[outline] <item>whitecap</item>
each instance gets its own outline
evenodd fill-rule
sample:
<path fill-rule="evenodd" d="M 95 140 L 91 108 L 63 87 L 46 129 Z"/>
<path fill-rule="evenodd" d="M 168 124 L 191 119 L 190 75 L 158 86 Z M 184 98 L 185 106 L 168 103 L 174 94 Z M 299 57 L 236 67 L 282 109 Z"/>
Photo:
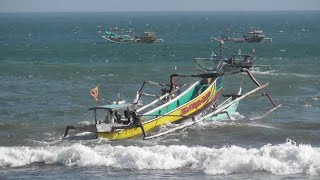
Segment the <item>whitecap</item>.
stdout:
<path fill-rule="evenodd" d="M 108 75 L 103 74 L 99 76 L 106 77 L 113 77 L 115 75 L 113 74 L 106 74 Z"/>
<path fill-rule="evenodd" d="M 250 123 L 246 125 L 254 127 L 260 127 L 268 129 L 280 129 L 275 127 L 274 127 L 270 125 L 263 124 L 257 123 Z"/>
<path fill-rule="evenodd" d="M 297 145 L 288 139 L 285 143 L 276 145 L 267 144 L 259 148 L 244 148 L 235 145 L 221 148 L 196 146 L 192 147 L 175 145 L 167 146 L 162 145 L 146 146 L 112 146 L 108 144 L 93 146 L 88 146 L 78 143 L 66 146 L 55 146 L 33 147 L 24 146 L 18 147 L 0 147 L 0 167 L 13 167 L 22 166 L 34 163 L 57 164 L 68 166 L 104 166 L 125 169 L 154 169 L 158 170 L 183 169 L 196 169 L 212 175 L 223 174 L 244 173 L 259 172 L 263 171 L 272 174 L 280 175 L 297 174 L 301 174 L 320 175 L 320 148 L 302 144 Z"/>
<path fill-rule="evenodd" d="M 310 104 L 304 104 L 303 107 L 308 108 L 312 107 L 312 105 Z"/>

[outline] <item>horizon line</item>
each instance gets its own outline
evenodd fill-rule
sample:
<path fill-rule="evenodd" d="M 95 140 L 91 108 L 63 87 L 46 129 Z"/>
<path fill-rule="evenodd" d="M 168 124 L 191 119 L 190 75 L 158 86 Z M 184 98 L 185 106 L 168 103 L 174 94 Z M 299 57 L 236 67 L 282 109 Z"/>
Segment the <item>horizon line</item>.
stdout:
<path fill-rule="evenodd" d="M 146 10 L 141 11 L 137 10 L 129 10 L 109 11 L 8 11 L 0 12 L 0 14 L 9 13 L 150 13 L 169 12 L 289 12 L 303 12 L 320 11 L 320 9 L 318 10 L 307 9 L 307 10 L 288 9 L 286 10 L 148 10 L 150 11 Z"/>

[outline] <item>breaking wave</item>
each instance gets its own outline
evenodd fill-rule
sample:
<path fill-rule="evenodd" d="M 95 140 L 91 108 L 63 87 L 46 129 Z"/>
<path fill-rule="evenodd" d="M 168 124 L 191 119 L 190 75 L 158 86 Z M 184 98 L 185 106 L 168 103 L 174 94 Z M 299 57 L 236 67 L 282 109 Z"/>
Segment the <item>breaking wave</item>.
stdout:
<path fill-rule="evenodd" d="M 176 145 L 168 146 L 159 145 L 139 147 L 140 146 L 120 146 L 104 145 L 88 146 L 81 144 L 75 144 L 67 146 L 25 147 L 0 147 L 0 167 L 4 168 L 17 167 L 34 163 L 57 164 L 68 166 L 105 166 L 124 169 L 158 169 L 162 170 L 173 169 L 194 169 L 202 171 L 207 174 L 226 174 L 256 172 L 262 171 L 277 175 L 290 174 L 301 174 L 320 175 L 320 148 L 302 144 L 296 145 L 291 139 L 285 143 L 277 145 L 266 145 L 260 148 L 244 148 L 237 146 L 231 146 L 220 148 L 211 148 L 198 146 L 194 147 L 180 146 Z"/>

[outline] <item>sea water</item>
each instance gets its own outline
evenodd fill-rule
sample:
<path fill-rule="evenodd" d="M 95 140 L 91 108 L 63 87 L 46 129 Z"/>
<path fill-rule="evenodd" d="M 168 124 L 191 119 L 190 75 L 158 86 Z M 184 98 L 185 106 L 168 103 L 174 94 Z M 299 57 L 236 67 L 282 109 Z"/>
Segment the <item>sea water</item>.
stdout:
<path fill-rule="evenodd" d="M 319 49 L 320 11 L 296 12 L 208 12 L 80 13 L 16 13 L 0 14 L 0 179 L 151 179 L 213 179 L 318 179 L 320 172 L 320 125 L 319 121 L 320 103 L 320 53 Z M 258 43 L 225 44 L 222 55 L 237 54 L 239 49 L 244 53 L 251 53 L 255 48 L 255 64 L 272 66 L 270 71 L 254 71 L 254 75 L 260 83 L 270 82 L 270 86 L 263 90 L 269 93 L 277 104 L 282 104 L 281 108 L 264 119 L 252 120 L 272 108 L 266 97 L 259 93 L 240 102 L 235 121 L 215 122 L 204 122 L 155 140 L 144 141 L 140 138 L 117 141 L 94 139 L 92 134 L 75 132 L 68 139 L 61 139 L 66 125 L 78 125 L 94 121 L 92 112 L 88 112 L 88 107 L 105 104 L 116 99 L 119 91 L 123 98 L 132 101 L 144 80 L 168 83 L 170 73 L 192 74 L 200 72 L 193 60 L 196 57 L 209 57 L 214 51 L 219 53 L 219 42 L 212 42 L 209 37 L 219 37 L 224 34 L 234 37 L 242 37 L 247 31 L 263 30 L 266 36 L 272 38 L 272 42 Z M 100 37 L 111 25 L 123 28 L 133 28 L 138 35 L 146 29 L 155 31 L 160 38 L 164 39 L 164 43 L 142 44 L 110 44 Z M 223 93 L 236 93 L 242 80 L 244 92 L 255 88 L 255 84 L 244 75 L 225 77 Z M 90 96 L 89 91 L 97 85 L 100 86 L 102 100 L 97 103 Z M 160 128 L 169 129 L 175 126 L 169 124 Z M 151 86 L 151 91 L 160 88 Z"/>

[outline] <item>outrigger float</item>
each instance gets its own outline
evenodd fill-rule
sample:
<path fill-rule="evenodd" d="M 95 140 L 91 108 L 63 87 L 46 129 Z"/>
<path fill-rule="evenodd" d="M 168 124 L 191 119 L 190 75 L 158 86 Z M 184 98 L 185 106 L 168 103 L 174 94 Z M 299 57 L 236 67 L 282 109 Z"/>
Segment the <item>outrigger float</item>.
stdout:
<path fill-rule="evenodd" d="M 254 78 L 247 67 L 235 66 L 232 70 L 224 68 L 232 65 L 220 57 L 217 61 L 216 67 L 212 69 L 203 68 L 204 73 L 187 75 L 183 74 L 172 74 L 170 77 L 170 83 L 168 84 L 145 81 L 137 93 L 136 99 L 131 103 L 126 103 L 123 101 L 116 101 L 103 106 L 97 106 L 88 109 L 94 113 L 94 123 L 79 127 L 71 126 L 67 126 L 64 135 L 65 138 L 68 134 L 70 129 L 95 133 L 97 138 L 106 138 L 110 140 L 117 140 L 135 137 L 139 137 L 143 136 L 143 139 L 152 139 L 195 124 L 202 121 L 207 121 L 222 120 L 234 113 L 238 106 L 239 101 L 256 92 L 266 87 L 270 83 L 261 84 Z M 219 97 L 222 93 L 222 89 L 224 76 L 236 74 L 239 73 L 247 73 L 248 75 L 258 87 L 244 94 L 241 94 L 241 86 L 238 94 L 231 94 L 227 100 L 219 105 L 217 105 Z M 153 135 L 150 135 L 149 132 L 167 123 L 179 123 L 183 121 L 181 125 L 170 130 Z M 162 95 L 147 94 L 142 92 L 146 84 L 159 85 L 166 88 L 161 89 Z M 282 105 L 276 105 L 268 93 L 262 93 L 267 96 L 274 107 L 259 118 L 263 118 L 281 106 Z M 195 78 L 198 80 L 192 84 L 178 84 L 178 80 L 182 78 Z M 141 96 L 149 96 L 157 98 L 146 105 L 141 104 Z"/>

